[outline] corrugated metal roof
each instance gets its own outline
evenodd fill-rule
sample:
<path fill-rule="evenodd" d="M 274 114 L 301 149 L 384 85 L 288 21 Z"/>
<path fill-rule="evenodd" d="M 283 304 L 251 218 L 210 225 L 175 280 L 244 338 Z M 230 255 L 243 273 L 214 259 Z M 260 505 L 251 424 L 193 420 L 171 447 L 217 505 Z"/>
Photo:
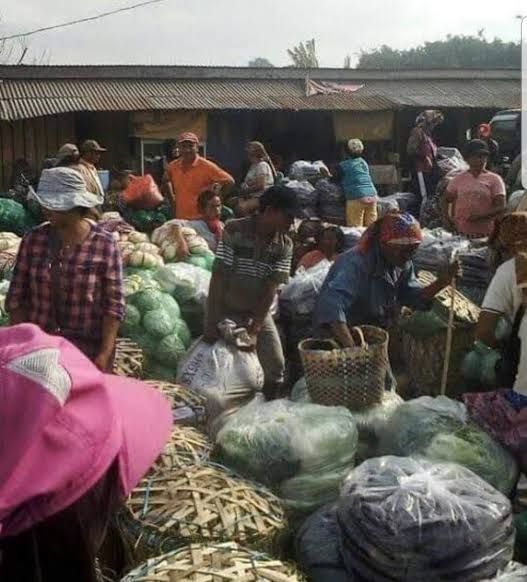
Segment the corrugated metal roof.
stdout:
<path fill-rule="evenodd" d="M 363 80 L 364 87 L 354 93 L 306 97 L 304 79 L 221 79 L 217 78 L 199 79 L 162 79 L 148 78 L 118 79 L 104 78 L 24 79 L 3 77 L 0 81 L 0 119 L 12 120 L 79 111 L 186 110 L 323 110 L 378 111 L 407 106 L 428 108 L 473 107 L 500 109 L 519 107 L 521 100 L 521 83 L 519 79 L 493 79 L 481 80 L 476 78 L 423 80 Z"/>

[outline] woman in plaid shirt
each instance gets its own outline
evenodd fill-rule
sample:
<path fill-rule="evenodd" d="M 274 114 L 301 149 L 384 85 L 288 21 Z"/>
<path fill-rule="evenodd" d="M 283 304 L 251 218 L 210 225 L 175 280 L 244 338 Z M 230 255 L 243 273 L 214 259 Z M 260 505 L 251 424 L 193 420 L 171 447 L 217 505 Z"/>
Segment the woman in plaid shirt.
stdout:
<path fill-rule="evenodd" d="M 90 209 L 103 204 L 100 196 L 87 192 L 85 183 L 81 175 L 71 168 L 56 168 L 43 171 L 35 197 L 43 208 L 49 221 L 33 229 L 22 240 L 6 302 L 11 324 L 26 322 L 35 323 L 46 332 L 63 336 L 76 345 L 102 370 L 109 371 L 112 365 L 116 339 L 120 323 L 124 316 L 124 298 L 122 288 L 122 263 L 119 250 L 111 234 L 85 218 Z"/>

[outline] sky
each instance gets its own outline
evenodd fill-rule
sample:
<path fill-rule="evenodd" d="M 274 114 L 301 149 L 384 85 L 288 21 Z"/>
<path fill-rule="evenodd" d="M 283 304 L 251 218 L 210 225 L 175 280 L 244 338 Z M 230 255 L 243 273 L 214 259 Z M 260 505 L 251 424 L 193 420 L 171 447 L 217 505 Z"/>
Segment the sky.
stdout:
<path fill-rule="evenodd" d="M 315 38 L 320 65 L 326 67 L 342 67 L 346 55 L 351 55 L 354 64 L 361 50 L 369 50 L 385 44 L 401 50 L 430 41 L 444 39 L 447 34 L 476 35 L 481 28 L 488 39 L 497 37 L 510 42 L 520 40 L 520 21 L 514 18 L 520 14 L 527 16 L 527 2 L 523 0 L 502 0 L 498 3 L 476 1 L 444 0 L 426 3 L 421 0 L 368 0 L 364 2 L 349 0 L 225 0 L 165 0 L 160 3 L 92 22 L 27 37 L 28 52 L 24 62 L 31 63 L 35 59 L 51 64 L 141 64 L 246 66 L 252 58 L 265 57 L 277 66 L 289 65 L 287 49 L 304 40 Z M 134 4 L 140 0 L 91 0 L 87 2 L 66 2 L 62 0 L 0 0 L 0 37 L 84 17 Z M 19 44 L 13 44 L 12 59 L 21 53 Z"/>

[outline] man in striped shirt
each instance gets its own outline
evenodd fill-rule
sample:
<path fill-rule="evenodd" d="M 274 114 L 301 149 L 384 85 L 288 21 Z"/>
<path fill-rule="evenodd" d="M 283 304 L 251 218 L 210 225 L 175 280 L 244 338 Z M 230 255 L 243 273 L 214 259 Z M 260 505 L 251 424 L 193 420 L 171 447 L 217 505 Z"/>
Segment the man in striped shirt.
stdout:
<path fill-rule="evenodd" d="M 293 244 L 287 234 L 292 224 L 297 208 L 296 195 L 291 189 L 273 185 L 260 197 L 260 210 L 257 215 L 228 222 L 225 227 L 223 238 L 218 247 L 209 291 L 208 310 L 204 339 L 212 343 L 218 339 L 217 323 L 228 317 L 242 326 L 247 326 L 265 374 L 264 392 L 268 400 L 276 396 L 284 379 L 285 362 L 279 335 L 270 312 L 279 285 L 287 283 L 290 275 Z"/>

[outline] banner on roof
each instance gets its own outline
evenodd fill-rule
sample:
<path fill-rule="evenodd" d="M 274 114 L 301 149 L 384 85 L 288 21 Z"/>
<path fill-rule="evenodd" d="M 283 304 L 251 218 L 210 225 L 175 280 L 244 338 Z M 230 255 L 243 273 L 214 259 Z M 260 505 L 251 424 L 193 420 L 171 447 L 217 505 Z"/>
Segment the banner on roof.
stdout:
<path fill-rule="evenodd" d="M 207 137 L 207 115 L 205 112 L 193 111 L 143 111 L 132 113 L 132 136 L 147 139 L 163 140 L 167 139 L 176 138 L 180 134 L 184 132 L 191 132 L 196 134 L 201 142 L 205 142 Z"/>
<path fill-rule="evenodd" d="M 363 85 L 345 84 L 319 81 L 315 81 L 308 79 L 306 81 L 306 96 L 308 97 L 316 95 L 323 95 L 338 94 L 353 93 L 365 86 Z"/>

